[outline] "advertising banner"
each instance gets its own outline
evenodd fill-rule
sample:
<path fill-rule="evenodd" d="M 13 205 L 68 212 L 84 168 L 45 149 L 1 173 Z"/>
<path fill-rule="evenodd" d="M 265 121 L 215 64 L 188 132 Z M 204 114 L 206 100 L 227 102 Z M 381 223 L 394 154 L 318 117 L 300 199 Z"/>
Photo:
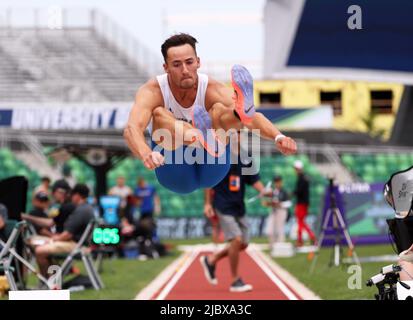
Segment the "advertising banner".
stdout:
<path fill-rule="evenodd" d="M 334 186 L 333 191 L 327 186 L 325 197 L 322 219 L 320 222 L 321 229 L 327 218 L 327 213 L 333 211 L 338 212 L 331 209 L 331 193 L 333 193 L 336 200 L 336 206 L 339 213 L 342 217 L 353 243 L 358 244 L 389 243 L 388 227 L 386 219 L 394 218 L 394 211 L 385 201 L 383 194 L 384 183 L 378 183 L 371 184 L 363 183 L 357 183 L 346 185 Z M 326 239 L 321 245 L 331 245 L 335 243 L 337 233 L 342 244 L 346 244 L 343 231 L 340 224 L 335 230 L 333 224 L 333 214 L 330 214 L 328 222 L 325 229 Z"/>
<path fill-rule="evenodd" d="M 122 130 L 125 126 L 127 122 L 132 103 L 112 105 L 108 104 L 95 104 L 79 105 L 75 104 L 59 105 L 34 105 L 0 106 L 0 128 L 3 127 L 18 130 L 37 130 L 41 131 L 54 130 L 70 131 L 77 130 Z M 289 129 L 332 128 L 333 122 L 333 115 L 331 107 L 327 106 L 322 106 L 315 108 L 259 108 L 260 112 L 282 129 Z"/>

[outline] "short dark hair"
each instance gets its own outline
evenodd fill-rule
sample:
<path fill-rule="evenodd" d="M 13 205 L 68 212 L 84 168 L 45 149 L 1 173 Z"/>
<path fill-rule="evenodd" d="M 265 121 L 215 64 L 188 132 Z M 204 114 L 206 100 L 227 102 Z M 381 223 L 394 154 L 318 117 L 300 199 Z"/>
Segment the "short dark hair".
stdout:
<path fill-rule="evenodd" d="M 42 182 L 46 182 L 46 180 L 49 184 L 51 182 L 50 178 L 46 176 L 44 177 L 42 177 L 41 180 Z"/>
<path fill-rule="evenodd" d="M 54 192 L 60 189 L 64 190 L 65 192 L 69 192 L 71 188 L 70 189 L 70 185 L 67 182 L 67 181 L 63 179 L 56 180 L 52 187 L 52 192 Z"/>
<path fill-rule="evenodd" d="M 47 193 L 46 193 L 42 191 L 39 192 L 35 194 L 35 199 L 39 201 L 45 203 L 43 202 L 47 202 L 49 201 L 49 197 L 48 197 Z"/>
<path fill-rule="evenodd" d="M 282 181 L 283 180 L 281 176 L 277 175 L 273 177 L 273 181 L 277 181 L 275 182 L 279 181 Z"/>
<path fill-rule="evenodd" d="M 183 45 L 188 44 L 194 49 L 196 55 L 196 44 L 198 41 L 192 36 L 188 34 L 184 33 L 181 33 L 174 35 L 165 40 L 161 47 L 161 50 L 165 63 L 167 59 L 167 52 L 169 48 Z"/>
<path fill-rule="evenodd" d="M 87 198 L 89 195 L 89 189 L 87 185 L 78 183 L 80 184 L 76 184 L 72 190 L 72 196 L 73 194 L 77 194 L 79 195 L 83 198 Z"/>

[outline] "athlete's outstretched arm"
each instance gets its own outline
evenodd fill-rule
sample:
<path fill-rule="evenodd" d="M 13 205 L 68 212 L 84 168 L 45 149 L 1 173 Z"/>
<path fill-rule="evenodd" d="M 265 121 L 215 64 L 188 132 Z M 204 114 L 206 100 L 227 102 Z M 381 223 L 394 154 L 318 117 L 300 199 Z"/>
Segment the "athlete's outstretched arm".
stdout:
<path fill-rule="evenodd" d="M 219 119 L 222 123 L 221 127 L 226 130 L 233 129 L 238 129 L 243 126 L 240 120 L 235 117 L 233 112 L 235 108 L 234 97 L 233 90 L 222 84 L 216 81 L 212 81 L 207 94 L 206 100 L 208 105 L 212 108 L 220 104 L 219 112 L 215 117 Z M 277 141 L 275 143 L 278 150 L 285 155 L 296 153 L 297 147 L 295 141 L 289 137 L 285 137 L 276 127 L 273 123 L 260 113 L 256 112 L 251 122 L 244 126 L 251 130 L 255 129 L 259 130 L 259 135 L 264 138 L 274 141 L 278 135 Z"/>
<path fill-rule="evenodd" d="M 292 154 L 296 153 L 297 149 L 296 142 L 292 138 L 284 136 L 281 133 L 271 121 L 266 118 L 262 113 L 256 112 L 251 122 L 251 123 L 245 125 L 249 130 L 258 129 L 261 137 L 271 140 L 275 141 L 276 146 L 280 152 L 286 155 Z M 277 138 L 277 141 L 274 140 Z"/>
<path fill-rule="evenodd" d="M 163 164 L 164 160 L 162 155 L 156 152 L 152 152 L 151 148 L 147 144 L 145 140 L 145 131 L 151 119 L 153 110 L 157 107 L 157 102 L 156 97 L 147 84 L 138 90 L 135 97 L 135 101 L 130 113 L 128 121 L 124 131 L 124 137 L 127 144 L 132 153 L 137 157 L 142 160 L 146 168 L 153 169 Z"/>

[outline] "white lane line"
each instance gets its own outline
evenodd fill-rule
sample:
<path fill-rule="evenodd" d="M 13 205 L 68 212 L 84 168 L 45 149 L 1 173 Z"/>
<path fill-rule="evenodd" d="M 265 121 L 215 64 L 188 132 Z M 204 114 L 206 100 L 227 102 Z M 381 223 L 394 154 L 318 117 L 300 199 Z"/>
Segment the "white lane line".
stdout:
<path fill-rule="evenodd" d="M 260 256 L 253 249 L 251 250 L 247 250 L 247 252 L 250 256 L 258 265 L 271 280 L 283 293 L 290 300 L 298 300 L 298 297 L 282 282 L 262 260 Z"/>
<path fill-rule="evenodd" d="M 219 251 L 225 248 L 228 245 L 225 243 L 221 244 L 217 244 L 207 243 L 206 244 L 188 245 L 180 245 L 177 247 L 179 251 L 180 250 L 185 252 L 189 251 L 192 252 L 193 250 L 204 251 L 212 252 Z"/>
<path fill-rule="evenodd" d="M 189 257 L 185 262 L 180 268 L 178 271 L 172 278 L 157 297 L 156 300 L 164 300 L 165 298 L 173 288 L 178 281 L 186 271 L 198 255 L 199 251 L 195 250 L 191 252 Z"/>
<path fill-rule="evenodd" d="M 165 284 L 168 279 L 172 279 L 173 274 L 178 272 L 180 268 L 190 256 L 192 254 L 197 253 L 193 259 L 195 259 L 199 252 L 204 251 L 209 251 L 216 247 L 211 244 L 204 245 L 200 245 L 184 246 L 186 253 L 184 253 L 170 264 L 166 269 L 147 286 L 139 292 L 135 299 L 140 300 L 148 300 L 154 297 L 154 296 Z M 254 249 L 255 257 L 258 257 L 257 261 L 261 258 L 271 270 L 271 274 L 276 274 L 278 275 L 305 300 L 319 300 L 320 298 L 309 289 L 306 287 L 294 277 L 260 250 L 266 248 L 266 245 L 251 244 L 247 250 L 247 253 Z M 179 278 L 175 282 L 174 286 L 179 279 Z M 168 293 L 169 293 L 173 286 L 172 286 Z M 190 266 L 188 265 L 186 269 Z M 183 272 L 180 276 L 182 276 Z"/>
<path fill-rule="evenodd" d="M 270 269 L 281 278 L 282 278 L 285 283 L 289 285 L 289 287 L 294 288 L 295 293 L 299 294 L 302 299 L 307 300 L 321 300 L 321 298 L 303 284 L 296 278 L 274 261 L 268 255 L 258 250 L 256 252 L 262 259 L 262 260 L 266 262 Z"/>
<path fill-rule="evenodd" d="M 187 259 L 188 253 L 183 253 L 170 264 L 151 282 L 144 288 L 139 292 L 135 298 L 135 300 L 150 300 L 164 285 L 173 275 L 178 269 L 181 264 Z"/>

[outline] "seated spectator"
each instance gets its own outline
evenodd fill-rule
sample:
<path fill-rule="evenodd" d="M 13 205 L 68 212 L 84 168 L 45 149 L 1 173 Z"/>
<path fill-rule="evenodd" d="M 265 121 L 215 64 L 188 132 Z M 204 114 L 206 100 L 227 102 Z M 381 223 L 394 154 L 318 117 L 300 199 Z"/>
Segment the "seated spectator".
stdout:
<path fill-rule="evenodd" d="M 5 228 L 6 222 L 8 218 L 8 211 L 6 206 L 1 203 L 0 204 L 0 238 L 3 242 L 7 242 L 7 236 L 5 232 Z M 4 273 L 1 269 L 0 274 L 1 276 L 5 278 L 3 275 L 4 275 Z M 7 278 L 6 280 L 7 286 L 3 287 L 6 289 L 8 289 L 8 287 Z M 1 251 L 3 247 L 0 243 L 0 249 Z"/>
<path fill-rule="evenodd" d="M 4 241 L 5 242 L 7 242 L 7 236 L 4 232 L 5 225 L 8 218 L 8 211 L 6 206 L 1 203 L 0 204 L 0 239 Z M 1 245 L 0 247 L 1 249 Z"/>
<path fill-rule="evenodd" d="M 32 201 L 33 207 L 33 208 L 29 213 L 30 216 L 48 219 L 47 210 L 49 206 L 49 198 L 47 194 L 42 191 L 41 191 L 36 194 L 35 195 Z M 51 228 L 38 225 L 38 224 L 33 223 L 35 230 L 38 235 L 49 236 L 49 238 L 52 234 Z"/>
<path fill-rule="evenodd" d="M 75 209 L 75 205 L 71 202 L 70 197 L 70 192 L 71 190 L 69 184 L 65 180 L 61 179 L 56 181 L 53 185 L 52 190 L 52 194 L 54 202 L 51 206 L 47 215 L 44 218 L 40 215 L 32 215 L 22 214 L 21 217 L 26 220 L 34 224 L 38 228 L 54 229 L 54 231 L 59 233 L 63 232 L 65 222 L 68 217 Z M 39 240 L 39 238 L 33 238 L 30 240 Z"/>
<path fill-rule="evenodd" d="M 55 206 L 52 206 L 48 213 L 48 216 L 53 219 L 54 224 L 57 232 L 59 233 L 63 232 L 64 224 L 69 215 L 74 211 L 75 205 L 71 201 L 71 188 L 67 181 L 63 179 L 60 179 L 55 182 L 52 187 L 52 195 L 55 202 Z"/>
<path fill-rule="evenodd" d="M 72 201 L 76 208 L 69 216 L 65 222 L 63 232 L 54 234 L 51 236 L 45 244 L 37 246 L 35 250 L 36 259 L 39 266 L 40 272 L 44 277 L 48 277 L 47 270 L 51 264 L 50 255 L 54 254 L 69 253 L 75 248 L 77 241 L 79 241 L 88 224 L 94 217 L 94 211 L 92 206 L 86 202 L 89 195 L 89 188 L 83 184 L 77 184 L 72 191 Z"/>

